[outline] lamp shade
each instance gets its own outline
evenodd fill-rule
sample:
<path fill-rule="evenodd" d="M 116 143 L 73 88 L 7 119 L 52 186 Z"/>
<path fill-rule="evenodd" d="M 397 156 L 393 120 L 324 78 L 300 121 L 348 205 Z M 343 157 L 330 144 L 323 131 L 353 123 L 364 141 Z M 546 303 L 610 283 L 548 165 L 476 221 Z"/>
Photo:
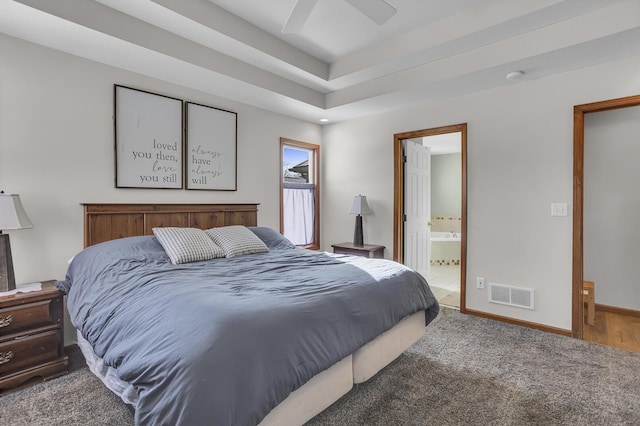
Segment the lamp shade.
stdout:
<path fill-rule="evenodd" d="M 15 194 L 8 194 L 0 193 L 0 231 L 3 230 L 19 229 L 32 228 L 33 226 L 24 209 L 20 200 L 19 195 Z"/>
<path fill-rule="evenodd" d="M 363 215 L 371 213 L 367 203 L 366 196 L 358 195 L 354 197 L 353 202 L 351 207 L 348 213 L 350 214 Z"/>

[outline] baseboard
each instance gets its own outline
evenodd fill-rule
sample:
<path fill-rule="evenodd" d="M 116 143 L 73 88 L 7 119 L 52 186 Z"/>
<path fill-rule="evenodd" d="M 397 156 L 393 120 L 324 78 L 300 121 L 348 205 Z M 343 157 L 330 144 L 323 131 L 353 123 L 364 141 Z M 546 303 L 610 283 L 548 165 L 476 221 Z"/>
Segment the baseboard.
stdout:
<path fill-rule="evenodd" d="M 595 307 L 596 311 L 603 311 L 612 313 L 620 315 L 629 316 L 640 318 L 640 311 L 612 306 L 606 305 L 596 304 Z"/>
<path fill-rule="evenodd" d="M 522 326 L 547 332 L 561 335 L 569 337 L 573 336 L 571 330 L 562 329 L 541 324 L 520 320 L 493 314 L 486 313 L 481 311 L 477 311 L 469 309 L 466 309 L 464 313 L 475 316 L 481 317 L 498 321 L 512 324 Z"/>

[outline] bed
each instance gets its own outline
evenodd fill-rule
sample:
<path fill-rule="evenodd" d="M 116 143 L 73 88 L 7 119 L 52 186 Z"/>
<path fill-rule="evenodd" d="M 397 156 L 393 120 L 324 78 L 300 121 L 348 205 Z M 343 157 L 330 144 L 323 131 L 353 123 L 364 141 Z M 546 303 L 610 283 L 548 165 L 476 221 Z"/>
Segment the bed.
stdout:
<path fill-rule="evenodd" d="M 67 295 L 67 304 L 73 325 L 78 329 L 78 342 L 92 372 L 125 401 L 135 407 L 135 424 L 211 424 L 256 425 L 303 424 L 349 391 L 354 384 L 368 380 L 423 335 L 427 324 L 436 317 L 439 307 L 424 278 L 407 268 L 392 261 L 317 252 L 296 248 L 272 229 L 257 226 L 257 204 L 150 205 L 146 204 L 85 204 L 85 249 L 73 258 L 65 280 L 56 283 Z M 167 243 L 166 232 L 185 232 L 186 227 L 199 237 L 205 232 L 225 254 L 206 261 L 174 262 L 174 247 Z M 240 237 L 250 239 L 256 250 L 246 253 Z"/>

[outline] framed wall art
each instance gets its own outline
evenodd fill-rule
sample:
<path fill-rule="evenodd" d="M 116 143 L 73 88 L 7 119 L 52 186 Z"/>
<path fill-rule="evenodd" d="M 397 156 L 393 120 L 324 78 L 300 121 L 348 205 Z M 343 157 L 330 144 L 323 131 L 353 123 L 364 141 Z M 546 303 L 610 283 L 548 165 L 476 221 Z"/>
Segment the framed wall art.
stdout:
<path fill-rule="evenodd" d="M 186 189 L 219 190 L 235 191 L 237 187 L 237 114 L 232 112 L 190 102 L 186 102 L 186 125 L 185 170 Z"/>
<path fill-rule="evenodd" d="M 116 188 L 148 188 L 179 189 L 183 188 L 183 101 L 178 99 L 114 84 L 115 124 L 115 138 Z"/>

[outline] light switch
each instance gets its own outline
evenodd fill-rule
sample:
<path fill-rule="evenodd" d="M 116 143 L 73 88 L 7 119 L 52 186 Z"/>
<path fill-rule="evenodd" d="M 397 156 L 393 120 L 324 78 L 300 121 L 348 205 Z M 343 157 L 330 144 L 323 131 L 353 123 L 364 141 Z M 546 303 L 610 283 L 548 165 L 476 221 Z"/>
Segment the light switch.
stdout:
<path fill-rule="evenodd" d="M 551 206 L 551 216 L 567 216 L 568 212 L 567 203 L 552 203 Z"/>

